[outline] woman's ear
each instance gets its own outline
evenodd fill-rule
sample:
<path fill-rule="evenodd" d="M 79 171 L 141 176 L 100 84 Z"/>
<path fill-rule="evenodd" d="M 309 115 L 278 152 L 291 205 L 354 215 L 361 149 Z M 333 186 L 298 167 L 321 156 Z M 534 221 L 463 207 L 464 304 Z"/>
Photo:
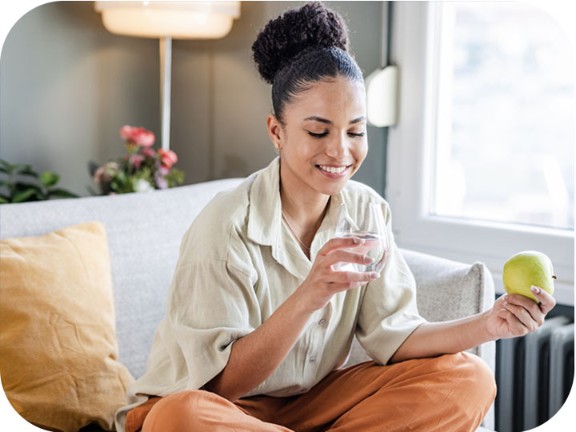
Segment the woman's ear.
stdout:
<path fill-rule="evenodd" d="M 269 114 L 267 118 L 267 128 L 269 136 L 274 146 L 279 153 L 282 148 L 282 125 L 275 115 Z"/>

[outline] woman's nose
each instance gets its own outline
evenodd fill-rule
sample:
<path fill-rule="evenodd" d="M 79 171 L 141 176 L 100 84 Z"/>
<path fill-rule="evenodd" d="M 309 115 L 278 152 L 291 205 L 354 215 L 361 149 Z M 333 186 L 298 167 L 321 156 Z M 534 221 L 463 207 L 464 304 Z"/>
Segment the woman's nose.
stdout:
<path fill-rule="evenodd" d="M 326 154 L 331 157 L 338 159 L 347 154 L 349 146 L 348 138 L 346 134 L 337 134 L 334 138 L 327 143 Z"/>

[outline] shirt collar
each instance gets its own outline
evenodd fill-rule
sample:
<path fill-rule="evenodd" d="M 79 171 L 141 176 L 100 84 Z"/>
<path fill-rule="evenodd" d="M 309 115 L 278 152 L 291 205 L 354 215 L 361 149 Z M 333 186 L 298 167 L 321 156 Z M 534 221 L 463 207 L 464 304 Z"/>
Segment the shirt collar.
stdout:
<path fill-rule="evenodd" d="M 250 205 L 248 215 L 248 239 L 262 245 L 271 246 L 273 255 L 278 262 L 298 278 L 305 278 L 311 268 L 312 263 L 315 259 L 318 252 L 328 240 L 334 237 L 339 218 L 343 216 L 350 219 L 345 193 L 341 192 L 331 198 L 328 211 L 311 245 L 311 256 L 309 261 L 296 247 L 286 249 L 282 247 L 282 216 L 280 192 L 280 164 L 278 156 L 257 175 L 252 185 L 249 195 Z"/>
<path fill-rule="evenodd" d="M 274 245 L 280 235 L 282 214 L 280 192 L 280 167 L 279 156 L 257 175 L 250 191 L 249 199 L 250 203 L 248 225 L 248 238 L 262 245 Z M 334 236 L 338 219 L 344 211 L 344 216 L 351 220 L 348 210 L 344 192 L 332 196 L 328 211 L 316 235 L 322 237 L 314 240 L 322 240 L 320 247 L 330 238 Z"/>
<path fill-rule="evenodd" d="M 257 175 L 251 188 L 249 197 L 250 205 L 248 219 L 248 238 L 257 243 L 263 245 L 271 245 L 275 244 L 278 238 L 281 225 L 281 202 L 280 197 L 279 158 L 275 158 L 270 164 Z"/>

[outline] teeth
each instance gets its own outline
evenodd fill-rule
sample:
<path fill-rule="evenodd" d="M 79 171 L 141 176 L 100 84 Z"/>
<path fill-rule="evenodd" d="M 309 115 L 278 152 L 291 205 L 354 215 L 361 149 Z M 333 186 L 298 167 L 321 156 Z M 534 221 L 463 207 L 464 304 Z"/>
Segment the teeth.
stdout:
<path fill-rule="evenodd" d="M 329 166 L 319 165 L 319 168 L 326 172 L 334 174 L 338 174 L 343 173 L 346 169 L 348 167 L 344 166 L 338 167 L 333 167 Z"/>

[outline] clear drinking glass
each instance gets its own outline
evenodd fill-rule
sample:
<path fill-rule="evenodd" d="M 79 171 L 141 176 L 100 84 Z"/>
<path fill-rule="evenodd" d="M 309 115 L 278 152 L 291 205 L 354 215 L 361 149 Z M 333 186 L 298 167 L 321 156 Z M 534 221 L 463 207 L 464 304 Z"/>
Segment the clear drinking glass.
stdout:
<path fill-rule="evenodd" d="M 381 204 L 374 202 L 370 202 L 365 208 L 356 224 L 348 218 L 343 204 L 340 210 L 338 223 L 335 236 L 341 238 L 355 237 L 363 239 L 365 243 L 349 249 L 350 250 L 370 257 L 374 261 L 370 264 L 342 263 L 337 264 L 336 269 L 340 271 L 375 272 L 380 272 L 384 265 L 388 250 L 388 240 L 386 234 L 384 219 Z"/>

